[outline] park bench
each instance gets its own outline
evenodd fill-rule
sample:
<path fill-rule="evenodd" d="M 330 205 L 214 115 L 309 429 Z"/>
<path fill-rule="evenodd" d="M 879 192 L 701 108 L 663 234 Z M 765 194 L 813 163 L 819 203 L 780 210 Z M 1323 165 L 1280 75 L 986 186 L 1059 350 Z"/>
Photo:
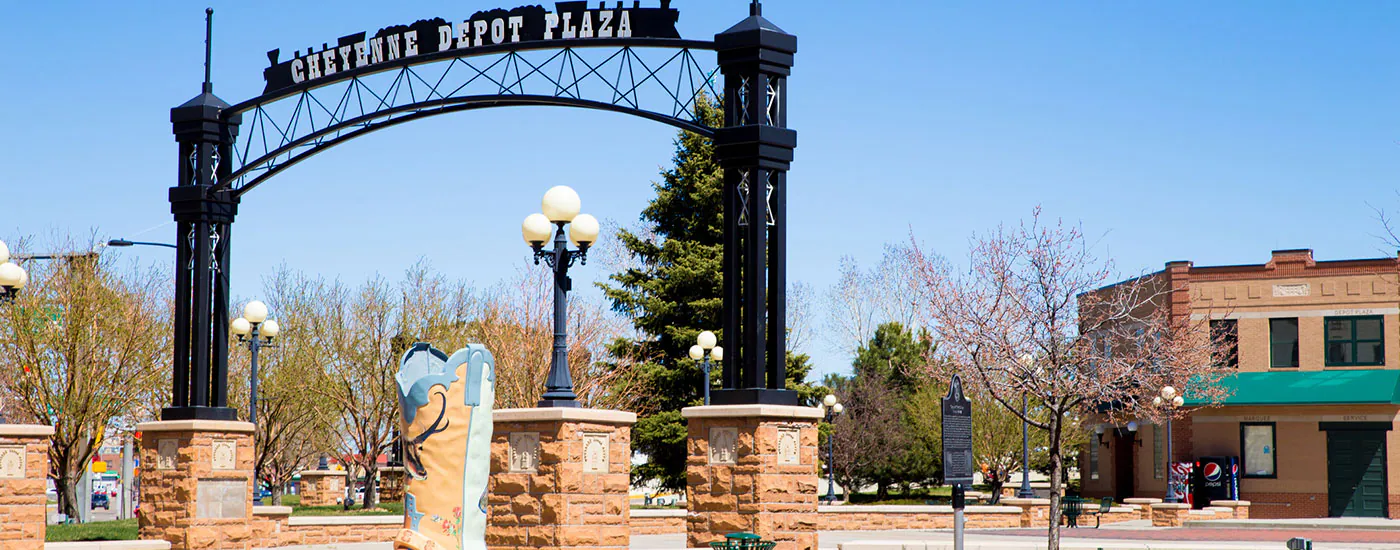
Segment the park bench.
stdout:
<path fill-rule="evenodd" d="M 1070 496 L 1063 499 L 1061 505 L 1063 520 L 1066 527 L 1074 528 L 1078 528 L 1078 519 L 1083 513 L 1083 499 L 1075 496 Z"/>
<path fill-rule="evenodd" d="M 1097 511 L 1092 513 L 1094 516 L 1096 521 L 1095 528 L 1100 526 L 1103 515 L 1108 514 L 1111 510 L 1113 506 L 1114 500 L 1112 497 L 1104 497 L 1101 501 Z"/>

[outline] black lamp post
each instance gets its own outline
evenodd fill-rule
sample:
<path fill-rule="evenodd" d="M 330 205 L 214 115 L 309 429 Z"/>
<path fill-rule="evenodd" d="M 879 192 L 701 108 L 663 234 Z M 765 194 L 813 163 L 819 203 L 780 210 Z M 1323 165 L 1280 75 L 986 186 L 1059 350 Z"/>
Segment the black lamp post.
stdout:
<path fill-rule="evenodd" d="M 243 315 L 231 322 L 231 330 L 241 343 L 248 347 L 250 354 L 250 377 L 249 420 L 256 428 L 257 422 L 258 371 L 258 356 L 261 348 L 273 346 L 273 341 L 280 331 L 280 327 L 276 320 L 268 319 L 268 309 L 264 303 L 254 300 L 245 305 Z M 255 466 L 254 478 L 256 486 L 260 473 Z"/>
<path fill-rule="evenodd" d="M 842 414 L 844 410 L 844 406 L 838 402 L 836 396 L 829 394 L 824 397 L 822 402 L 825 422 L 833 425 L 832 432 L 828 434 L 828 490 L 827 494 L 824 498 L 828 503 L 837 501 L 834 489 L 834 424 L 832 424 L 836 416 Z"/>
<path fill-rule="evenodd" d="M 1177 394 L 1177 390 L 1171 386 L 1164 386 L 1160 391 L 1160 395 L 1153 399 L 1154 406 L 1161 407 L 1166 409 L 1168 431 L 1166 445 L 1166 453 L 1168 488 L 1164 501 L 1168 503 L 1179 503 L 1180 501 L 1173 486 L 1172 471 L 1173 458 L 1172 445 L 1172 421 L 1177 408 L 1184 405 L 1184 398 Z"/>
<path fill-rule="evenodd" d="M 692 346 L 689 351 L 689 356 L 696 361 L 703 359 L 702 368 L 704 375 L 704 384 L 703 388 L 704 400 L 704 405 L 710 405 L 711 374 L 711 357 L 716 361 L 722 361 L 724 351 L 722 347 L 717 346 L 717 338 L 712 331 L 704 331 L 697 336 L 697 344 Z"/>
<path fill-rule="evenodd" d="M 580 198 L 574 190 L 566 186 L 557 186 L 548 190 L 542 200 L 543 213 L 531 214 L 522 223 L 522 235 L 534 252 L 534 260 L 537 266 L 542 259 L 554 271 L 554 331 L 553 354 L 545 392 L 538 407 L 579 407 L 568 364 L 567 347 L 567 294 L 571 287 L 568 269 L 576 259 L 585 264 L 588 247 L 596 241 L 599 231 L 599 224 L 593 216 L 580 213 Z M 552 234 L 554 239 L 553 249 L 546 250 L 542 247 Z M 577 246 L 577 250 L 568 249 L 567 244 L 570 240 Z M 571 225 L 567 238 L 565 227 Z"/>
<path fill-rule="evenodd" d="M 1030 466 L 1029 440 L 1028 436 L 1029 424 L 1027 419 L 1028 411 L 1028 395 L 1023 393 L 1022 407 L 1023 449 L 1022 478 L 1020 487 L 1017 493 L 1018 498 L 1034 498 L 1035 494 L 1030 484 L 1029 474 Z M 1028 354 L 1021 357 L 1022 366 L 1029 372 L 1034 364 L 1034 357 Z"/>

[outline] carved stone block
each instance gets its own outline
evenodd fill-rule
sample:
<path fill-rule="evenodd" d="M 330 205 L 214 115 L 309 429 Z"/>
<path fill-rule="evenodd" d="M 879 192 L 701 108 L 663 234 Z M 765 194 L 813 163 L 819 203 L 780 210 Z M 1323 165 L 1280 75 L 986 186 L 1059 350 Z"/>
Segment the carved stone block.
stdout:
<path fill-rule="evenodd" d="M 737 428 L 731 427 L 713 427 L 710 432 L 709 449 L 709 463 L 714 464 L 735 464 L 737 459 Z"/>
<path fill-rule="evenodd" d="M 177 468 L 178 456 L 178 440 L 174 439 L 161 439 L 158 443 L 158 452 L 156 469 L 161 470 L 173 470 Z"/>
<path fill-rule="evenodd" d="M 250 496 L 247 489 L 247 482 L 240 480 L 198 480 L 196 494 L 196 517 L 215 519 L 242 518 L 247 517 L 246 508 Z"/>
<path fill-rule="evenodd" d="M 25 447 L 21 445 L 14 446 L 0 446 L 0 479 L 24 479 L 26 476 L 26 454 Z"/>
<path fill-rule="evenodd" d="M 237 449 L 236 442 L 229 440 L 217 440 L 212 443 L 211 466 L 212 470 L 234 470 L 237 466 Z"/>
<path fill-rule="evenodd" d="M 777 446 L 778 456 L 778 463 L 785 465 L 795 465 L 800 464 L 800 433 L 798 429 L 794 428 L 780 428 L 778 431 Z"/>
<path fill-rule="evenodd" d="M 583 450 L 583 473 L 609 473 L 609 436 L 605 433 L 586 433 L 582 436 L 584 441 Z"/>
<path fill-rule="evenodd" d="M 511 432 L 509 436 L 509 452 L 510 472 L 537 472 L 539 463 L 540 443 L 540 434 L 536 432 Z"/>

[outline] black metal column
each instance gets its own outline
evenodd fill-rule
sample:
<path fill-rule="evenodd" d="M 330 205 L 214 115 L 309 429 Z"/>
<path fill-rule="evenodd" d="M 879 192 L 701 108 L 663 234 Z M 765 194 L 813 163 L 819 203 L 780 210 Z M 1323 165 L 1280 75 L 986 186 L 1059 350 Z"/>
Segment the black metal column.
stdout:
<path fill-rule="evenodd" d="M 796 50 L 796 39 L 761 16 L 761 6 L 754 2 L 750 17 L 715 37 L 720 69 L 724 76 L 725 127 L 715 131 L 715 159 L 724 169 L 725 190 L 724 289 L 724 339 L 727 353 L 722 379 L 723 388 L 712 395 L 712 404 L 797 404 L 797 394 L 786 389 L 786 317 L 786 177 L 796 145 L 796 132 L 786 127 L 786 84 Z"/>
<path fill-rule="evenodd" d="M 177 223 L 175 330 L 172 403 L 162 411 L 162 420 L 202 419 L 207 420 L 235 420 L 236 412 L 227 406 L 228 309 L 229 297 L 229 232 L 237 210 L 238 198 L 229 190 L 212 191 L 219 177 L 230 174 L 231 148 L 242 118 L 236 115 L 225 117 L 223 111 L 229 105 L 212 94 L 212 85 L 205 81 L 203 93 L 171 111 L 171 120 L 180 151 L 178 184 L 169 191 L 172 213 Z"/>

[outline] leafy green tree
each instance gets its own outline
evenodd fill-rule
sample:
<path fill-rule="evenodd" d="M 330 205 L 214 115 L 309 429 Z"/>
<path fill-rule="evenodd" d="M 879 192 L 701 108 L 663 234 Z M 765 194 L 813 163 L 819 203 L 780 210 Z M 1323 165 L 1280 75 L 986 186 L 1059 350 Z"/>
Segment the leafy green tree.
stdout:
<path fill-rule="evenodd" d="M 611 283 L 601 285 L 614 310 L 627 315 L 641 336 L 638 340 L 620 339 L 609 346 L 613 356 L 638 358 L 641 385 L 637 408 L 641 417 L 633 430 L 633 448 L 649 457 L 649 462 L 636 467 L 633 472 L 634 483 L 658 482 L 663 489 L 683 490 L 685 486 L 685 428 L 679 409 L 701 403 L 703 372 L 687 353 L 700 331 L 720 331 L 722 307 L 722 169 L 715 161 L 712 140 L 690 132 L 681 132 L 675 142 L 674 166 L 661 172 L 661 180 L 653 184 L 656 196 L 640 216 L 644 226 L 637 230 L 619 229 L 617 236 L 633 265 L 611 276 Z M 804 383 L 811 366 L 808 356 L 790 351 L 787 357 L 788 386 L 809 402 L 824 391 Z M 710 98 L 699 98 L 696 109 L 699 122 L 712 128 L 722 125 L 722 110 Z"/>
<path fill-rule="evenodd" d="M 900 408 L 899 420 L 906 442 L 890 460 L 877 463 L 874 470 L 862 474 L 877 485 L 880 499 L 886 497 L 891 485 L 899 485 L 906 493 L 912 484 L 924 484 L 936 479 L 940 467 L 939 444 L 916 426 L 918 418 L 929 414 L 927 409 L 908 407 L 912 397 L 936 384 L 925 365 L 932 350 L 932 340 L 926 332 L 915 333 L 897 321 L 879 324 L 870 340 L 857 348 L 853 364 L 856 380 L 872 380 L 889 386 L 898 396 L 897 402 L 905 405 Z"/>

